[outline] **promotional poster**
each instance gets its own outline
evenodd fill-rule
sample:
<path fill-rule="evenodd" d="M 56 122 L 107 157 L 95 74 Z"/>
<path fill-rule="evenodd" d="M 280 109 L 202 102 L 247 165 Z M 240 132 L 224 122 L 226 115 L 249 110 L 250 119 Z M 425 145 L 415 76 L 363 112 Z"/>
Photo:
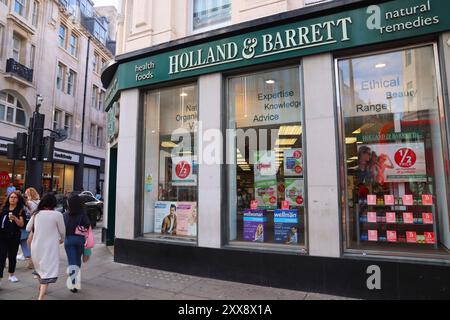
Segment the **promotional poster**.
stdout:
<path fill-rule="evenodd" d="M 260 242 L 264 242 L 265 236 L 265 229 L 267 221 L 264 210 L 248 210 L 244 212 L 244 219 L 243 217 L 244 224 L 243 237 L 245 241 Z"/>
<path fill-rule="evenodd" d="M 379 184 L 390 183 L 417 182 L 427 182 L 424 142 L 418 143 L 403 143 L 381 144 L 360 145 L 358 148 L 358 153 L 360 156 L 359 162 L 367 161 L 367 169 L 365 173 L 365 178 L 366 182 L 374 182 Z"/>
<path fill-rule="evenodd" d="M 298 244 L 298 234 L 299 228 L 298 211 L 296 210 L 275 210 L 274 216 L 275 234 L 275 243 L 292 244 Z"/>
<path fill-rule="evenodd" d="M 302 149 L 292 149 L 288 150 L 285 150 L 284 153 L 284 172 L 285 176 L 299 176 L 299 177 L 303 176 L 303 153 Z"/>
<path fill-rule="evenodd" d="M 165 218 L 170 215 L 170 209 L 173 204 L 177 208 L 175 209 L 176 223 L 175 234 L 181 236 L 191 236 L 193 237 L 197 235 L 197 202 L 168 202 L 160 201 L 155 203 L 155 233 L 161 234 L 162 230 L 162 226 Z"/>
<path fill-rule="evenodd" d="M 304 206 L 304 180 L 302 179 L 285 179 L 285 199 L 289 202 L 290 206 L 299 207 Z"/>

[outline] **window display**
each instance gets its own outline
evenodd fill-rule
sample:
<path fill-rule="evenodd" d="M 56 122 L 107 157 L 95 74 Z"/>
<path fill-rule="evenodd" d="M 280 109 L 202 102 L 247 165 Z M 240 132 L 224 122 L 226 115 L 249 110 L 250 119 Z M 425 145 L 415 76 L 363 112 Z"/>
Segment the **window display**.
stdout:
<path fill-rule="evenodd" d="M 197 149 L 198 102 L 196 84 L 146 93 L 145 104 L 145 166 L 144 189 L 144 219 L 143 234 L 166 239 L 182 239 L 188 241 L 195 241 L 197 234 L 197 212 L 198 172 Z"/>
<path fill-rule="evenodd" d="M 230 240 L 258 243 L 305 246 L 305 181 L 304 171 L 303 112 L 299 67 L 292 67 L 243 76 L 233 77 L 228 80 L 228 95 L 229 129 L 235 130 L 235 139 L 228 140 L 228 153 L 231 158 L 229 166 L 230 206 Z"/>
<path fill-rule="evenodd" d="M 367 249 L 410 252 L 428 251 L 443 252 L 450 247 L 449 219 L 446 201 L 446 180 L 444 167 L 440 116 L 436 65 L 434 47 L 430 45 L 416 48 L 340 60 L 338 62 L 340 101 L 344 118 L 345 146 L 345 156 L 347 168 L 347 211 L 345 223 L 347 234 L 347 247 L 351 249 Z"/>

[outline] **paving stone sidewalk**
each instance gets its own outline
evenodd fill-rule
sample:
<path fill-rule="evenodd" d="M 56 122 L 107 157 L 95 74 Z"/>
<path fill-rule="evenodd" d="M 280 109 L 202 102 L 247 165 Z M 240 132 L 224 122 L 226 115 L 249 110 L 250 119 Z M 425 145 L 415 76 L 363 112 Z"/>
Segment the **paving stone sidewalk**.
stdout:
<path fill-rule="evenodd" d="M 61 261 L 60 268 L 60 276 L 57 283 L 49 286 L 47 300 L 346 300 L 347 298 L 319 294 L 265 287 L 191 276 L 157 270 L 125 265 L 113 262 L 112 249 L 100 244 L 100 229 L 96 229 L 95 232 L 98 244 L 94 249 L 91 259 L 88 263 L 83 265 L 81 273 L 82 279 L 82 286 L 80 291 L 74 294 L 67 289 L 66 284 L 67 277 L 66 272 L 67 263 L 66 256 L 63 246 L 61 246 L 60 257 Z M 5 269 L 5 276 L 0 291 L 0 300 L 36 300 L 38 295 L 38 283 L 33 277 L 30 270 L 26 269 L 26 263 L 19 261 L 16 274 L 20 281 L 14 284 L 7 281 L 7 274 Z"/>

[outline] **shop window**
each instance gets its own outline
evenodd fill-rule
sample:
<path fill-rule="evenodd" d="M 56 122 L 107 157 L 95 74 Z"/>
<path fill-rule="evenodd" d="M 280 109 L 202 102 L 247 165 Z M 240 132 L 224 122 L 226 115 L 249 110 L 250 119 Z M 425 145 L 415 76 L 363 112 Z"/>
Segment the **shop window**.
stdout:
<path fill-rule="evenodd" d="M 0 121 L 4 121 L 22 126 L 26 126 L 27 119 L 25 111 L 19 100 L 11 94 L 3 92 L 0 92 Z"/>
<path fill-rule="evenodd" d="M 227 24 L 231 21 L 231 0 L 217 0 L 213 1 L 209 0 L 193 0 L 192 30 L 195 32 L 204 31 L 215 28 L 218 28 Z"/>
<path fill-rule="evenodd" d="M 45 162 L 43 169 L 43 189 L 44 193 L 53 191 L 59 194 L 69 193 L 74 191 L 74 166 L 58 163 L 53 163 L 55 164 Z"/>
<path fill-rule="evenodd" d="M 243 242 L 250 246 L 258 243 L 278 245 L 282 247 L 303 250 L 306 242 L 305 227 L 305 187 L 303 117 L 302 99 L 299 67 L 292 67 L 243 76 L 228 78 L 228 95 L 229 129 L 235 130 L 235 139 L 228 139 L 228 154 L 230 158 L 228 168 L 230 218 L 229 223 L 229 240 Z"/>
<path fill-rule="evenodd" d="M 195 241 L 197 236 L 198 163 L 197 156 L 197 142 L 198 104 L 197 85 L 189 85 L 157 91 L 153 91 L 146 94 L 145 101 L 145 158 L 144 197 L 144 218 L 143 233 L 155 237 L 191 241 Z"/>
<path fill-rule="evenodd" d="M 448 213 L 445 174 L 448 170 L 443 159 L 443 142 L 441 134 L 443 126 L 440 112 L 435 53 L 433 45 L 416 48 L 338 60 L 338 73 L 341 109 L 343 113 L 344 128 L 343 150 L 345 154 L 346 181 L 346 213 L 343 221 L 346 237 L 346 248 L 351 249 L 399 254 L 444 253 L 450 246 L 449 217 Z"/>
<path fill-rule="evenodd" d="M 2 206 L 6 198 L 6 194 L 8 186 L 12 183 L 16 190 L 22 190 L 24 186 L 25 172 L 25 161 L 13 160 L 7 159 L 7 156 L 0 156 L 0 202 Z"/>

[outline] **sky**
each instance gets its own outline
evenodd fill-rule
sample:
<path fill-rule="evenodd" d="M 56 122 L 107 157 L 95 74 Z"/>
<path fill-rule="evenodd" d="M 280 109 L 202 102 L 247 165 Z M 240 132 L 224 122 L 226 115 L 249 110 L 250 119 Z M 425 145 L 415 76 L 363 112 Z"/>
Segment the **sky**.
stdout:
<path fill-rule="evenodd" d="M 114 5 L 118 10 L 119 4 L 119 0 L 93 0 L 93 1 L 95 4 L 95 6 L 103 6 Z"/>

